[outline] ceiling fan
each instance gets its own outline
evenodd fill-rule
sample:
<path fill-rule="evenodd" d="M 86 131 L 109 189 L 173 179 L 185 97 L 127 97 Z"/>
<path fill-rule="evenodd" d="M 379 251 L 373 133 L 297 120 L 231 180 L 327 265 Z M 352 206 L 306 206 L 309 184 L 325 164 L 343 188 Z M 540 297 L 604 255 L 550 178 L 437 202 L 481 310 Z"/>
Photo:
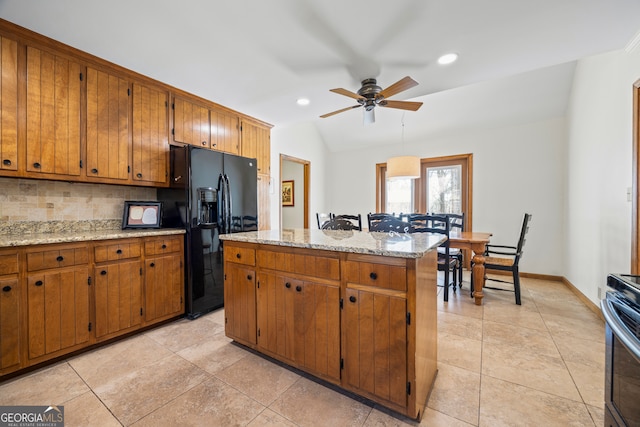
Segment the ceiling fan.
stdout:
<path fill-rule="evenodd" d="M 362 87 L 355 93 L 342 88 L 331 89 L 330 91 L 336 93 L 355 99 L 359 104 L 321 115 L 320 118 L 326 118 L 336 114 L 360 107 L 364 107 L 365 115 L 365 121 L 371 123 L 375 121 L 373 113 L 376 106 L 414 111 L 416 111 L 422 106 L 423 102 L 402 101 L 388 100 L 389 97 L 418 85 L 411 77 L 407 76 L 388 87 L 384 89 L 377 85 L 376 79 L 372 78 L 366 79 L 362 81 Z"/>

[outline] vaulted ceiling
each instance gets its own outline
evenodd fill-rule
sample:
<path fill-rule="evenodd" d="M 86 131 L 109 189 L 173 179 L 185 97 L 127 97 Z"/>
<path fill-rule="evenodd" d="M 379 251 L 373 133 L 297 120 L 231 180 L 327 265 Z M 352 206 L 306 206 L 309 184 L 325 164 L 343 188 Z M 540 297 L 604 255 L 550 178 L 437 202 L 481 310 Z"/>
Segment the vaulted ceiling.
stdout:
<path fill-rule="evenodd" d="M 514 0 L 268 0 L 133 0 L 0 0 L 0 17 L 123 66 L 281 127 L 302 122 L 314 122 L 331 151 L 374 146 L 399 140 L 403 122 L 407 140 L 462 129 L 536 120 L 564 115 L 570 90 L 576 59 L 626 47 L 640 28 L 640 0 L 540 0 L 533 2 Z M 420 101 L 425 104 L 416 112 L 376 107 L 376 124 L 363 125 L 361 107 L 322 120 L 319 115 L 356 104 L 353 99 L 328 91 L 334 87 L 356 92 L 364 78 L 377 78 L 379 87 L 386 87 L 409 74 L 419 85 L 396 95 L 391 99 Z M 436 63 L 438 56 L 450 52 L 458 53 L 460 60 L 445 67 Z M 302 108 L 295 103 L 300 96 L 310 99 L 310 105 Z"/>

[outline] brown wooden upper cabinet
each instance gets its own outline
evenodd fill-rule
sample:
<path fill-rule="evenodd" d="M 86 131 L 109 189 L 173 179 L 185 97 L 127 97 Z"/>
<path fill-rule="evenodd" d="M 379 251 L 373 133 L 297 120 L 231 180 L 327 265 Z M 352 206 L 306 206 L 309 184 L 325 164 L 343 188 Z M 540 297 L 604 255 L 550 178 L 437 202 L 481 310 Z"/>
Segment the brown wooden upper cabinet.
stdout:
<path fill-rule="evenodd" d="M 133 88 L 133 136 L 132 147 L 133 169 L 132 179 L 135 182 L 166 183 L 168 178 L 167 170 L 169 145 L 168 124 L 168 95 L 166 91 L 159 90 L 134 83 Z"/>
<path fill-rule="evenodd" d="M 5 171 L 17 171 L 18 166 L 18 62 L 17 58 L 18 54 L 17 42 L 5 37 L 0 37 L 0 68 L 2 72 L 0 74 L 0 170 Z"/>
<path fill-rule="evenodd" d="M 87 72 L 87 140 L 86 156 L 87 178 L 108 179 L 125 181 L 129 179 L 129 136 L 130 116 L 129 101 L 130 89 L 128 81 L 115 75 L 88 67 Z"/>
<path fill-rule="evenodd" d="M 174 122 L 173 137 L 174 141 L 205 148 L 211 148 L 210 128 L 209 119 L 209 110 L 205 107 L 196 104 L 178 97 L 175 97 L 173 102 Z"/>
<path fill-rule="evenodd" d="M 210 114 L 211 144 L 212 149 L 238 155 L 240 155 L 240 153 L 239 119 L 237 115 L 221 110 L 211 109 Z"/>
<path fill-rule="evenodd" d="M 81 152 L 80 136 L 81 132 L 80 122 L 82 66 L 70 60 L 36 48 L 27 46 L 27 73 L 26 78 L 27 86 L 26 165 L 26 171 L 30 174 L 49 174 L 79 176 L 81 170 L 80 166 Z"/>
<path fill-rule="evenodd" d="M 258 165 L 258 174 L 262 174 L 266 175 L 270 174 L 270 128 L 255 124 L 249 121 L 243 120 L 241 124 L 241 133 L 242 137 L 241 146 L 242 150 L 241 155 L 245 157 L 256 158 Z"/>

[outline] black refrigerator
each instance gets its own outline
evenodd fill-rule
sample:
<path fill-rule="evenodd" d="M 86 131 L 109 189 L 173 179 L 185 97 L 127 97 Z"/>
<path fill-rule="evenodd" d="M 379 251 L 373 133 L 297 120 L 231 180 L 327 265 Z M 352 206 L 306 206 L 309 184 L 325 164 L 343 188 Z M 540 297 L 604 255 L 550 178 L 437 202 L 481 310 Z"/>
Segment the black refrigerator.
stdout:
<path fill-rule="evenodd" d="M 223 306 L 224 302 L 223 243 L 219 238 L 219 234 L 258 230 L 257 201 L 257 160 L 190 146 L 170 146 L 170 187 L 158 189 L 158 200 L 163 202 L 163 227 L 185 228 L 185 278 L 186 290 L 185 313 L 188 318 L 194 319 L 205 313 Z"/>

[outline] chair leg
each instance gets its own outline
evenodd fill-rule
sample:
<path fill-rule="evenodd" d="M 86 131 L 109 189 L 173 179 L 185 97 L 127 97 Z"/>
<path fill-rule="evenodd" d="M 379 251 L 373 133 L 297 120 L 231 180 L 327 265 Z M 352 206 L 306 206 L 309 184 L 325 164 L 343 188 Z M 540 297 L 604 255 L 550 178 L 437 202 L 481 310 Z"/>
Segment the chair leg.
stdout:
<path fill-rule="evenodd" d="M 453 269 L 453 291 L 455 294 L 456 290 L 456 285 L 457 287 L 458 280 L 457 273 L 458 275 L 457 264 Z"/>
<path fill-rule="evenodd" d="M 470 297 L 473 298 L 474 288 L 474 277 L 473 268 L 473 264 L 471 264 L 470 283 Z"/>
<path fill-rule="evenodd" d="M 515 267 L 513 271 L 513 279 L 515 294 L 516 305 L 521 305 L 521 295 L 520 288 L 519 271 L 517 267 Z"/>
<path fill-rule="evenodd" d="M 448 266 L 446 267 L 444 271 L 444 302 L 447 302 L 448 300 L 449 277 L 449 271 Z"/>

